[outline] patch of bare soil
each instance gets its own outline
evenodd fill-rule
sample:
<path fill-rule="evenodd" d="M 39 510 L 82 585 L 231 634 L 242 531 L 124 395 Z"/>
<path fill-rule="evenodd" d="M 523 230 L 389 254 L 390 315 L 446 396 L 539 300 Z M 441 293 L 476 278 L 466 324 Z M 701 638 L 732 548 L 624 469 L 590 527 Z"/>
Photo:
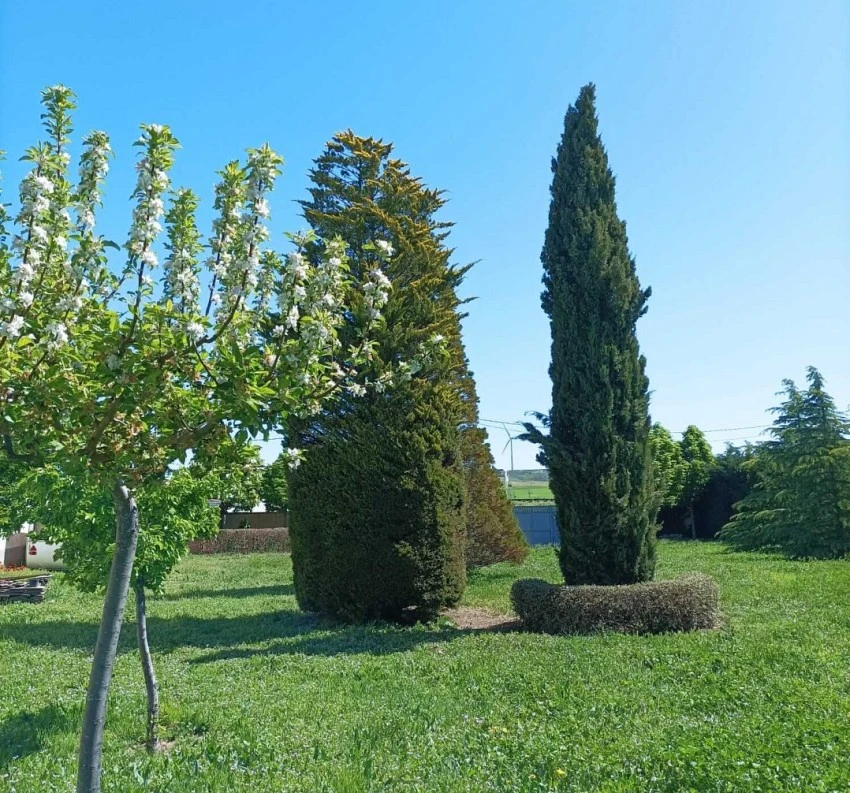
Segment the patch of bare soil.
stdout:
<path fill-rule="evenodd" d="M 521 629 L 521 622 L 513 615 L 495 613 L 479 607 L 457 607 L 459 608 L 448 609 L 443 612 L 443 616 L 453 622 L 458 629 L 476 631 L 512 631 Z"/>

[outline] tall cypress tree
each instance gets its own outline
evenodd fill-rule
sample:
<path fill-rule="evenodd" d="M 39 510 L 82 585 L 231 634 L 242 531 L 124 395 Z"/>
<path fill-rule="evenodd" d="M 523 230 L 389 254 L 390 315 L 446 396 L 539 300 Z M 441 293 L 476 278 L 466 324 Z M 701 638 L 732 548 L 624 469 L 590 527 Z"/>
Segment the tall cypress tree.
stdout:
<path fill-rule="evenodd" d="M 625 584 L 653 578 L 655 562 L 655 517 L 649 441 L 648 382 L 636 335 L 636 322 L 644 314 L 650 290 L 641 288 L 628 247 L 625 223 L 618 218 L 615 196 L 615 182 L 597 127 L 594 85 L 582 87 L 577 103 L 567 110 L 563 136 L 553 163 L 549 223 L 541 256 L 544 269 L 542 307 L 549 317 L 552 337 L 552 409 L 545 421 L 549 428 L 547 436 L 530 426 L 527 437 L 543 446 L 539 460 L 549 468 L 561 539 L 560 565 L 567 584 Z"/>

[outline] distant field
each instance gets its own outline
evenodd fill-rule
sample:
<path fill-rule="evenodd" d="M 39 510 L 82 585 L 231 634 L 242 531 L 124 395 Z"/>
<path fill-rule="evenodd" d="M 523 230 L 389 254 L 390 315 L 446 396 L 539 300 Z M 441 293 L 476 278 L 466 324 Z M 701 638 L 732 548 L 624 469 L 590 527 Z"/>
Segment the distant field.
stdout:
<path fill-rule="evenodd" d="M 509 497 L 511 501 L 519 502 L 530 501 L 549 501 L 553 500 L 553 495 L 547 483 L 541 482 L 530 481 L 512 484 L 507 488 Z"/>

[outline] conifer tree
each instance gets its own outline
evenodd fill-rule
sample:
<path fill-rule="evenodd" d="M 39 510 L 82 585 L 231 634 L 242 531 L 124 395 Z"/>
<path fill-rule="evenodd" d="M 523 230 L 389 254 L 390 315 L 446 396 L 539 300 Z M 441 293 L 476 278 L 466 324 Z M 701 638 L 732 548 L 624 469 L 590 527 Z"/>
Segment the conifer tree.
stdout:
<path fill-rule="evenodd" d="M 426 371 L 416 372 L 408 381 L 354 400 L 343 397 L 311 422 L 291 426 L 291 442 L 307 449 L 303 465 L 289 476 L 292 543 L 296 593 L 303 609 L 331 612 L 352 619 L 427 617 L 459 598 L 464 586 L 465 484 L 461 453 L 461 428 L 468 415 L 471 398 L 461 382 L 467 373 L 460 338 L 458 287 L 467 268 L 450 264 L 451 251 L 444 243 L 450 225 L 433 218 L 444 202 L 440 191 L 426 188 L 401 161 L 391 157 L 392 147 L 376 139 L 359 137 L 348 131 L 333 138 L 311 172 L 310 200 L 302 202 L 306 219 L 318 234 L 347 234 L 347 252 L 352 280 L 368 279 L 374 268 L 382 268 L 395 285 L 383 312 L 384 323 L 374 335 L 373 360 L 401 367 L 416 358 L 423 343 L 435 338 L 444 340 L 446 355 Z M 376 256 L 369 235 L 378 231 L 394 252 L 384 263 Z M 358 336 L 358 323 L 354 321 L 339 333 L 343 351 Z"/>
<path fill-rule="evenodd" d="M 836 408 L 834 401 L 825 390 L 823 376 L 811 366 L 807 372 L 808 388 L 800 391 L 791 379 L 784 381 L 785 401 L 773 410 L 777 417 L 771 430 L 773 439 L 759 446 L 755 457 L 747 464 L 754 469 L 758 480 L 751 491 L 736 507 L 736 513 L 720 534 L 720 538 L 742 549 L 779 549 L 792 558 L 837 558 L 850 553 L 850 420 Z"/>
<path fill-rule="evenodd" d="M 377 355 L 387 362 L 415 355 L 416 345 L 431 332 L 446 337 L 449 352 L 448 365 L 440 376 L 456 391 L 460 412 L 460 448 L 466 494 L 466 560 L 469 567 L 500 561 L 521 561 L 527 553 L 527 544 L 513 514 L 510 502 L 495 470 L 485 431 L 478 427 L 478 396 L 461 337 L 462 303 L 456 292 L 469 266 L 455 266 L 450 262 L 453 250 L 445 244 L 452 223 L 434 219 L 445 204 L 442 191 L 426 188 L 420 179 L 412 176 L 406 164 L 392 157 L 392 145 L 347 131 L 334 138 L 312 172 L 311 201 L 301 202 L 307 219 L 318 234 L 350 234 L 350 263 L 355 277 L 364 277 L 374 262 L 369 250 L 369 231 L 381 232 L 397 251 L 386 266 L 388 274 L 397 285 L 384 312 L 388 332 L 381 340 Z"/>
<path fill-rule="evenodd" d="M 542 305 L 549 318 L 552 336 L 552 409 L 545 422 L 549 429 L 548 435 L 529 425 L 526 438 L 542 445 L 540 461 L 549 467 L 561 538 L 560 565 L 567 584 L 625 584 L 653 578 L 655 559 L 655 503 L 649 443 L 648 382 L 635 331 L 637 320 L 644 314 L 650 291 L 640 286 L 628 245 L 625 224 L 618 217 L 615 199 L 615 181 L 597 129 L 594 85 L 582 88 L 577 103 L 567 110 L 564 133 L 552 165 L 553 177 L 548 227 L 541 257 L 544 269 Z"/>

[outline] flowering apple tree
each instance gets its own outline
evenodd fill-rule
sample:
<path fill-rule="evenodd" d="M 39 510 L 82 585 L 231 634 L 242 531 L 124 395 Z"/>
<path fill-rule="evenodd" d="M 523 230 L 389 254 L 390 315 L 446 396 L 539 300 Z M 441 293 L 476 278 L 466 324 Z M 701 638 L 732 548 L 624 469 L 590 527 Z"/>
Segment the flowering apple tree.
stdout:
<path fill-rule="evenodd" d="M 73 93 L 61 85 L 43 91 L 45 139 L 23 155 L 30 169 L 21 183 L 18 209 L 0 208 L 0 440 L 7 457 L 37 466 L 49 464 L 112 493 L 116 526 L 115 545 L 87 694 L 80 746 L 77 791 L 100 791 L 101 751 L 107 696 L 138 539 L 139 519 L 134 494 L 202 443 L 229 435 L 241 440 L 271 432 L 292 417 L 307 417 L 320 411 L 323 400 L 342 389 L 359 394 L 364 386 L 356 370 L 373 355 L 370 329 L 378 323 L 389 285 L 378 271 L 361 291 L 348 278 L 344 243 L 338 239 L 321 243 L 322 256 L 308 261 L 303 252 L 311 237 L 293 237 L 295 250 L 284 256 L 269 245 L 269 194 L 281 169 L 282 159 L 266 145 L 248 150 L 246 161 L 226 164 L 215 190 L 213 231 L 205 244 L 194 220 L 199 199 L 187 188 L 172 189 L 169 174 L 179 143 L 166 125 L 142 124 L 129 234 L 120 248 L 96 231 L 102 189 L 112 154 L 107 134 L 96 131 L 82 138 L 77 178 L 70 174 Z M 343 350 L 339 328 L 368 319 L 360 335 Z"/>

